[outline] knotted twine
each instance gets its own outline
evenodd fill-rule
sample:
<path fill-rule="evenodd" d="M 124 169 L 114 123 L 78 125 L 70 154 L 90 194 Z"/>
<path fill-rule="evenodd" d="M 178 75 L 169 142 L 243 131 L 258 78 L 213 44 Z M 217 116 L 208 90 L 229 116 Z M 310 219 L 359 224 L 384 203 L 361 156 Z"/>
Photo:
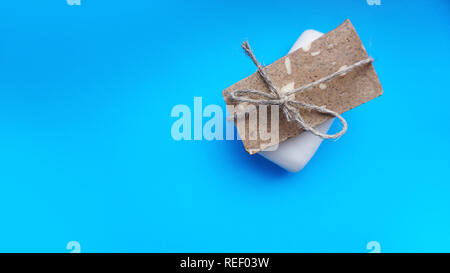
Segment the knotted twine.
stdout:
<path fill-rule="evenodd" d="M 258 62 L 251 49 L 248 42 L 243 42 L 242 47 L 257 67 L 257 71 L 269 88 L 270 93 L 265 92 L 253 89 L 237 90 L 230 92 L 229 96 L 232 100 L 240 102 L 245 102 L 257 105 L 278 105 L 282 110 L 288 122 L 294 121 L 303 129 L 325 139 L 334 139 L 344 135 L 348 127 L 346 120 L 338 113 L 329 109 L 324 106 L 320 106 L 306 103 L 295 98 L 295 94 L 299 94 L 306 90 L 345 74 L 353 69 L 375 61 L 371 57 L 357 62 L 345 68 L 335 72 L 316 81 L 304 85 L 300 87 L 282 94 L 279 89 L 271 80 L 264 71 L 264 67 Z M 342 124 L 342 128 L 340 132 L 333 134 L 325 134 L 320 132 L 304 121 L 299 109 L 294 106 L 299 106 L 308 110 L 309 111 L 316 111 L 325 114 L 331 115 L 339 119 Z M 249 95 L 255 95 L 263 98 L 253 99 Z"/>

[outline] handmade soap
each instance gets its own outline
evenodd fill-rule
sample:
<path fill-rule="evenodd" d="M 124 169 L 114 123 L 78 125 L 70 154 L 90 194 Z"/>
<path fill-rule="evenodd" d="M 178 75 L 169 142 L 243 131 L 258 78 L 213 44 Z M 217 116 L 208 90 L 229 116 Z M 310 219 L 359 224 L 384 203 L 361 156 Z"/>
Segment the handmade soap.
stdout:
<path fill-rule="evenodd" d="M 223 91 L 223 96 L 227 104 L 229 112 L 235 115 L 239 134 L 246 150 L 251 154 L 262 152 L 265 157 L 291 171 L 298 171 L 306 164 L 322 141 L 309 134 L 302 134 L 307 131 L 326 138 L 333 138 L 343 135 L 347 127 L 347 122 L 339 114 L 358 106 L 381 95 L 383 91 L 377 75 L 372 64 L 373 59 L 369 57 L 351 22 L 347 19 L 342 25 L 324 35 L 314 31 L 306 32 L 304 38 L 299 40 L 297 44 L 289 54 L 262 69 L 247 42 L 242 45 L 253 61 L 260 68 L 257 72 L 231 86 Z M 337 134 L 327 135 L 326 133 L 332 122 L 332 115 L 338 117 L 343 125 L 342 131 Z M 264 105 L 271 105 L 270 112 L 271 119 L 265 119 L 266 114 Z M 265 128 L 270 128 L 272 138 L 266 139 Z M 301 150 L 302 157 L 296 155 Z M 277 148 L 279 152 L 270 152 Z M 291 118 L 295 116 L 295 123 Z"/>

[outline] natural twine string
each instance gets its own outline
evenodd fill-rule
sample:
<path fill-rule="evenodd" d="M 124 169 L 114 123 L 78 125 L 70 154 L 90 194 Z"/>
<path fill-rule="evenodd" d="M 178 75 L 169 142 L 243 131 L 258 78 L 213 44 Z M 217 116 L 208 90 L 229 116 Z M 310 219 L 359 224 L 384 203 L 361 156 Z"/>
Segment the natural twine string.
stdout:
<path fill-rule="evenodd" d="M 291 95 L 298 94 L 307 89 L 311 88 L 328 81 L 336 77 L 344 74 L 352 70 L 365 64 L 371 63 L 374 61 L 371 57 L 357 62 L 343 69 L 333 73 L 318 80 L 282 94 L 278 88 L 271 80 L 264 71 L 264 67 L 260 65 L 253 53 L 248 43 L 249 42 L 243 42 L 242 47 L 257 67 L 260 75 L 269 88 L 270 93 L 252 89 L 236 90 L 229 93 L 229 97 L 235 101 L 245 102 L 258 105 L 276 105 L 280 106 L 288 122 L 294 121 L 303 129 L 325 139 L 333 139 L 342 136 L 347 130 L 347 121 L 338 113 L 326 108 L 326 106 L 319 106 L 303 102 L 290 97 Z M 326 134 L 322 133 L 306 123 L 301 115 L 300 110 L 294 106 L 299 106 L 311 111 L 316 111 L 324 114 L 328 114 L 338 118 L 342 122 L 342 127 L 341 131 L 335 134 Z M 265 98 L 254 99 L 250 98 L 250 95 L 254 95 Z"/>

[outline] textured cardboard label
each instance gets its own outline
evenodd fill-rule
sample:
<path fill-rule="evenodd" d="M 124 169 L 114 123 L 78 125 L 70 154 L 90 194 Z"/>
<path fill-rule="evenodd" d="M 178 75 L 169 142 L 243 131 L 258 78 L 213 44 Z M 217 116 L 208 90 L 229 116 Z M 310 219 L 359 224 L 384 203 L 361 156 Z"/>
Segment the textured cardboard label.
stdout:
<path fill-rule="evenodd" d="M 368 57 L 367 53 L 351 22 L 347 19 L 343 24 L 309 44 L 289 54 L 270 65 L 265 67 L 265 71 L 278 88 L 286 90 L 291 90 L 312 82 Z M 384 92 L 372 64 L 368 64 L 351 71 L 344 75 L 333 79 L 324 84 L 295 95 L 296 100 L 300 100 L 310 104 L 314 104 L 320 106 L 325 105 L 329 109 L 339 113 L 342 113 L 362 104 L 379 96 Z M 267 141 L 262 140 L 253 127 L 249 129 L 248 114 L 244 126 L 238 126 L 238 132 L 246 149 L 251 155 L 267 148 Z M 268 87 L 257 72 L 231 86 L 223 91 L 224 98 L 231 111 L 237 103 L 230 100 L 227 95 L 230 91 L 246 89 L 254 89 L 269 92 Z M 299 135 L 303 130 L 294 122 L 288 122 L 282 112 L 279 112 L 279 137 L 277 141 L 281 143 L 287 139 Z M 302 116 L 307 123 L 316 126 L 331 118 L 331 116 L 299 108 Z M 249 139 L 249 134 L 257 135 L 256 139 Z M 270 129 L 270 118 L 266 121 Z M 273 142 L 269 145 L 277 144 Z"/>

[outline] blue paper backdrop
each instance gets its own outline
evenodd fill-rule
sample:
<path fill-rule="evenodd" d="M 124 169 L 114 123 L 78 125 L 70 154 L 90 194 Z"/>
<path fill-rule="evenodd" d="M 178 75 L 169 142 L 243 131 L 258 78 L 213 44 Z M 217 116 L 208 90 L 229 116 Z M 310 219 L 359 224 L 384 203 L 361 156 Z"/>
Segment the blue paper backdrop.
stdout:
<path fill-rule="evenodd" d="M 82 0 L 80 6 L 69 6 L 65 0 L 51 1 L 3 1 L 0 10 L 0 252 L 68 252 L 65 245 L 70 241 L 80 242 L 82 252 L 367 252 L 366 245 L 370 240 L 379 242 L 382 252 L 413 252 L 450 251 L 450 152 L 448 107 L 450 99 L 450 1 L 382 1 L 380 6 L 368 5 L 366 1 L 194 1 Z M 376 60 L 375 67 L 385 90 L 383 96 L 345 114 L 350 126 L 348 133 L 336 142 L 325 141 L 307 167 L 298 174 L 287 173 L 259 156 L 248 156 L 239 141 L 174 141 L 169 131 L 175 119 L 169 115 L 174 104 L 185 104 L 192 108 L 194 96 L 202 96 L 204 105 L 217 104 L 224 106 L 220 91 L 256 70 L 242 52 L 239 43 L 248 38 L 259 58 L 269 64 L 285 54 L 303 30 L 311 28 L 324 32 L 334 29 L 347 18 L 351 19 L 368 51 Z"/>

